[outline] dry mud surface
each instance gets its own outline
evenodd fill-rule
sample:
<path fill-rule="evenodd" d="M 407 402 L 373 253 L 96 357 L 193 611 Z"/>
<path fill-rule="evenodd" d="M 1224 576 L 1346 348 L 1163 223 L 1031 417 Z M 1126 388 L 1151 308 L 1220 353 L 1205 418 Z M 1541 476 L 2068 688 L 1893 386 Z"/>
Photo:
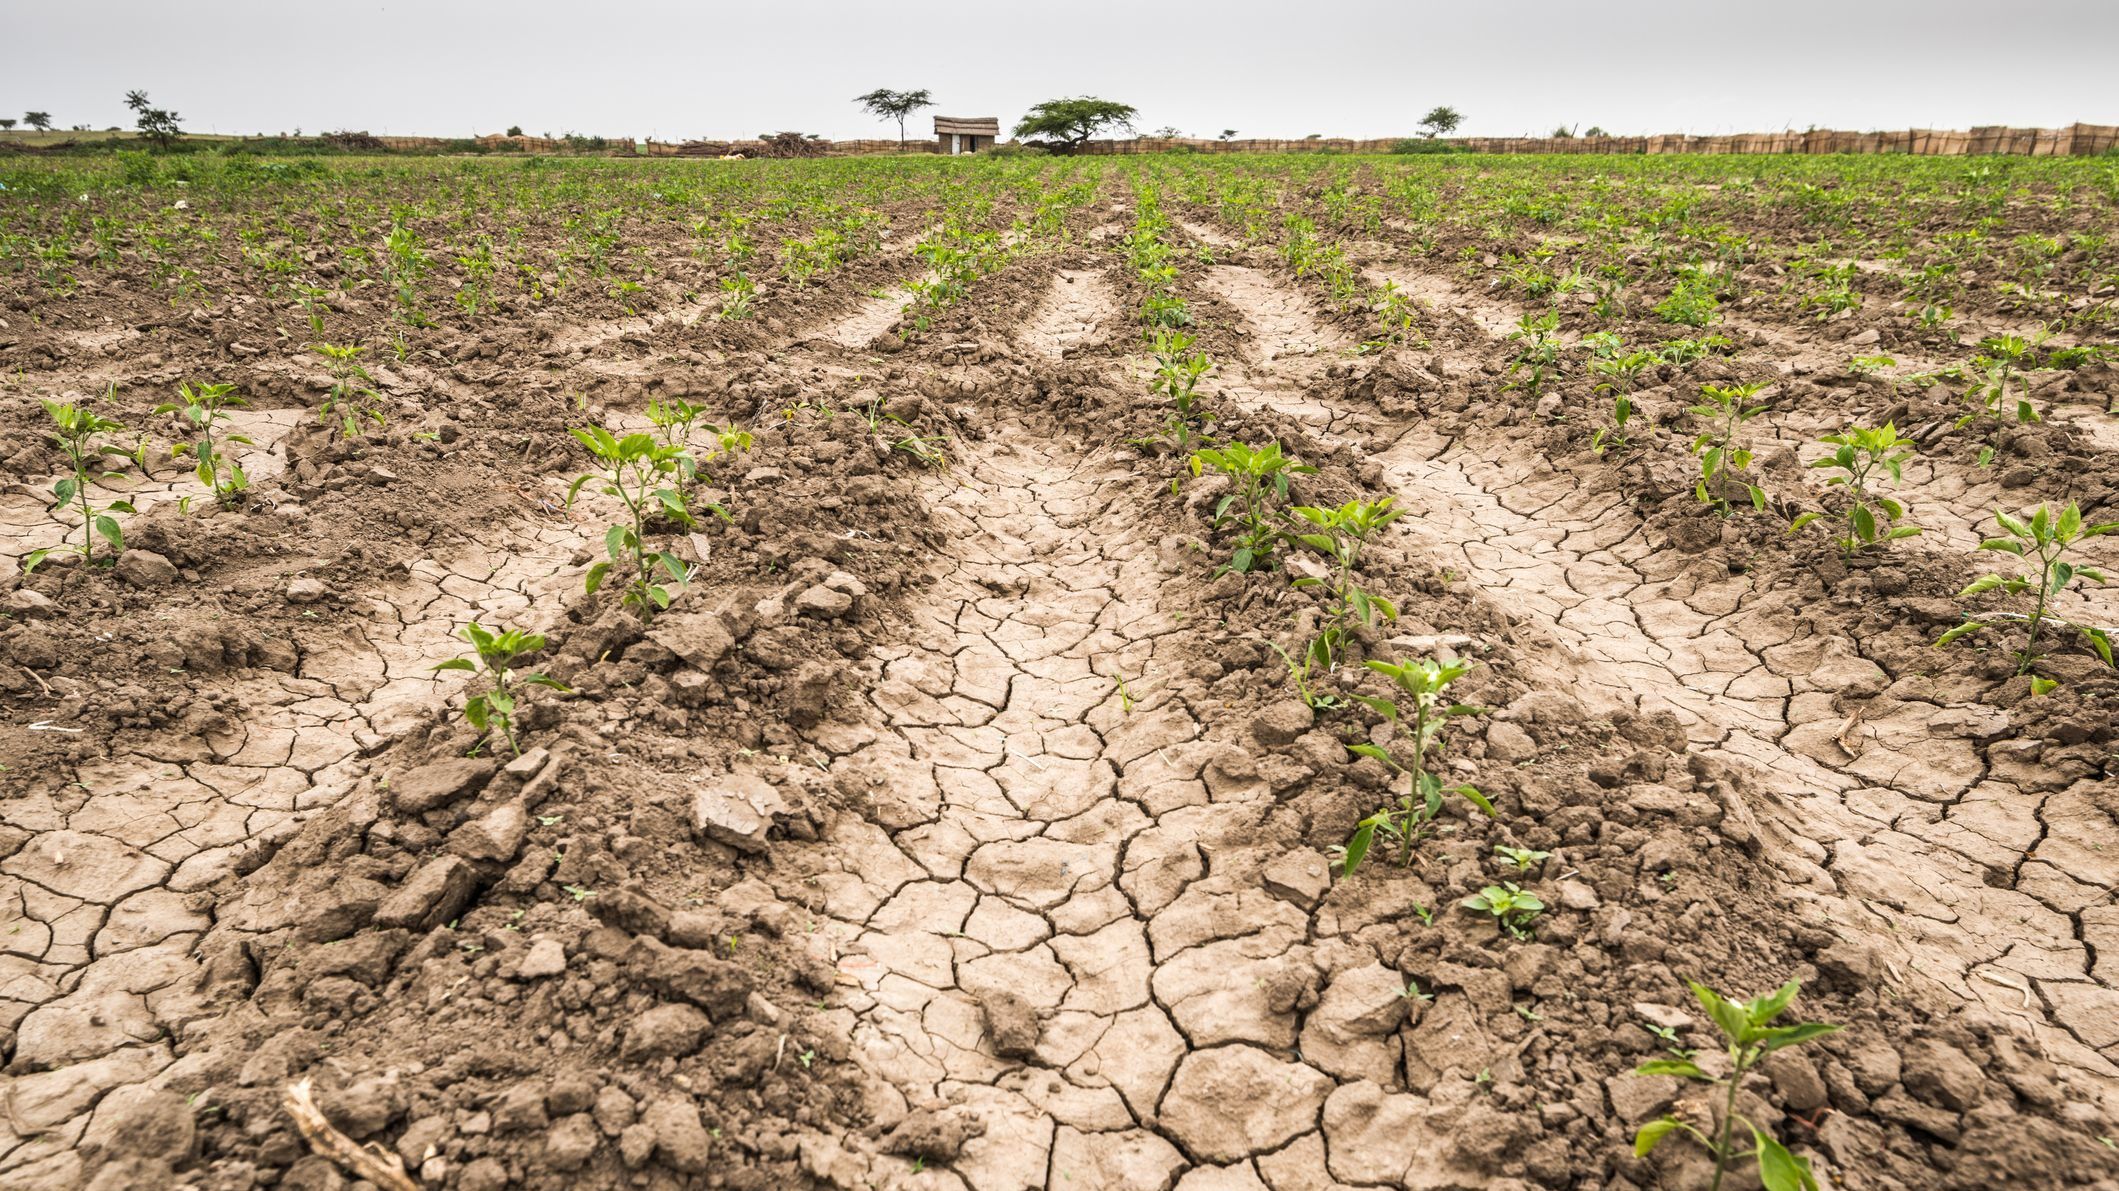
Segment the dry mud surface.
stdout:
<path fill-rule="evenodd" d="M 1 660 L 0 1184 L 10 1188 L 656 1187 L 1030 1189 L 1696 1188 L 1711 1174 L 1697 1146 L 1633 1157 L 1632 1129 L 1666 1111 L 1708 1120 L 1697 1092 L 1632 1068 L 1672 1046 L 1717 1048 L 1684 980 L 1747 996 L 1800 978 L 1802 1016 L 1847 1027 L 1755 1075 L 1744 1108 L 1841 1188 L 2119 1187 L 2118 683 L 2079 648 L 2048 659 L 2061 689 L 2035 698 L 1999 650 L 1934 651 L 1994 507 L 2049 496 L 2112 518 L 2113 419 L 2092 399 L 2009 441 L 1995 467 L 1938 447 L 1906 470 L 1917 537 L 1878 561 L 1693 508 L 1681 404 L 1696 375 L 1649 386 L 1638 449 L 1592 455 L 1583 426 L 1607 401 L 1574 377 L 1541 402 L 1504 387 L 1516 311 L 1382 250 L 1362 267 L 1419 300 L 1421 343 L 1361 352 L 1363 329 L 1204 207 L 1174 232 L 1221 436 L 1278 441 L 1317 470 L 1295 479 L 1298 504 L 1391 496 L 1404 514 L 1366 566 L 1400 617 L 1355 635 L 1329 690 L 1360 694 L 1363 658 L 1472 658 L 1447 764 L 1494 798 L 1493 820 L 1452 807 L 1413 861 L 1336 875 L 1329 851 L 1392 793 L 1392 775 L 1346 746 L 1392 739 L 1375 715 L 1305 705 L 1267 641 L 1299 651 L 1322 615 L 1312 588 L 1218 571 L 1217 487 L 1166 443 L 1134 310 L 1141 293 L 1110 230 L 1131 225 L 1121 178 L 1050 238 L 1012 254 L 924 333 L 901 340 L 899 284 L 926 275 L 907 235 L 737 325 L 684 301 L 652 314 L 515 321 L 386 370 L 392 429 L 358 450 L 322 441 L 304 411 L 322 387 L 307 363 L 247 364 L 250 498 L 223 510 L 172 461 L 105 482 L 139 507 L 115 569 L 20 562 L 50 537 L 51 452 L 26 449 L 0 505 Z M 701 482 L 731 518 L 658 531 L 698 574 L 653 623 L 580 584 L 617 506 L 567 498 L 577 424 L 640 429 L 648 399 L 689 396 L 755 439 Z M 1753 434 L 1764 476 L 1814 502 L 1814 438 L 1855 418 L 1928 426 L 1943 413 L 1769 344 L 1705 366 L 1775 382 Z M 10 343 L 9 429 L 27 429 L 34 397 L 126 390 L 229 363 L 188 330 L 136 363 L 123 333 L 57 326 Z M 463 724 L 456 630 L 471 619 L 549 633 L 538 667 L 572 689 L 530 698 L 518 757 Z M 1549 907 L 1519 939 L 1458 903 L 1503 879 L 1536 891 Z M 368 1174 L 313 1150 L 282 1104 L 302 1078 Z M 2067 595 L 2068 616 L 2119 621 L 2111 589 Z M 908 434 L 945 441 L 940 467 L 901 447 Z M 114 323 L 134 316 L 122 283 L 102 295 Z M 1496 845 L 1546 853 L 1519 868 Z"/>

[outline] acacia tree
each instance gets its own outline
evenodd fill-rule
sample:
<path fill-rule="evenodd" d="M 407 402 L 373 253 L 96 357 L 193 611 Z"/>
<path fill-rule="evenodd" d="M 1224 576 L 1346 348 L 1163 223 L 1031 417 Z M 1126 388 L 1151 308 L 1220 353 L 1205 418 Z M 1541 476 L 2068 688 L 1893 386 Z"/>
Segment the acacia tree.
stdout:
<path fill-rule="evenodd" d="M 136 126 L 142 135 L 161 147 L 167 147 L 181 135 L 179 114 L 173 111 L 152 107 L 146 91 L 134 90 L 127 93 L 125 101 L 127 107 L 137 113 Z"/>
<path fill-rule="evenodd" d="M 855 98 L 855 102 L 877 117 L 896 120 L 900 133 L 900 146 L 902 151 L 906 143 L 905 122 L 910 115 L 921 109 L 934 106 L 929 89 L 898 91 L 880 88 Z"/>
<path fill-rule="evenodd" d="M 1109 129 L 1132 131 L 1132 122 L 1138 110 L 1130 105 L 1093 97 L 1077 97 L 1045 101 L 1033 107 L 1013 129 L 1015 137 L 1049 138 L 1068 150 L 1077 149 L 1097 134 Z"/>
<path fill-rule="evenodd" d="M 50 113 L 39 111 L 27 111 L 23 118 L 23 122 L 32 128 L 41 131 L 49 131 L 52 123 Z"/>
<path fill-rule="evenodd" d="M 8 117 L 6 118 L 0 118 L 0 131 L 12 131 L 18 122 L 15 118 Z"/>
<path fill-rule="evenodd" d="M 1424 138 L 1431 139 L 1453 132 L 1461 125 L 1464 116 L 1458 110 L 1447 105 L 1438 105 L 1428 112 L 1420 122 Z"/>

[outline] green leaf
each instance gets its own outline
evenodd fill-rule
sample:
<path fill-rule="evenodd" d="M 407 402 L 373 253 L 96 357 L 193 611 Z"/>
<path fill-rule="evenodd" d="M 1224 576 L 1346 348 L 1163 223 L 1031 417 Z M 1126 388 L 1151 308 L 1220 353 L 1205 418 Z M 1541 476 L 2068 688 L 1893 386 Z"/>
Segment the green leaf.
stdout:
<path fill-rule="evenodd" d="M 1498 818 L 1497 814 L 1490 800 L 1481 792 L 1469 784 L 1456 787 L 1455 792 L 1461 795 L 1478 807 L 1490 818 Z"/>
<path fill-rule="evenodd" d="M 1710 1078 L 1694 1061 L 1681 1059 L 1654 1059 L 1640 1064 L 1634 1069 L 1633 1074 L 1643 1076 L 1671 1076 L 1705 1081 Z"/>
<path fill-rule="evenodd" d="M 1683 1127 L 1681 1122 L 1672 1118 L 1665 1117 L 1647 1123 L 1637 1133 L 1633 1145 L 1634 1154 L 1638 1157 L 1645 1157 L 1651 1153 L 1659 1142 L 1669 1134 Z"/>
<path fill-rule="evenodd" d="M 467 658 L 456 658 L 435 665 L 431 668 L 436 671 L 450 670 L 472 672 L 476 672 L 477 666 Z"/>
<path fill-rule="evenodd" d="M 608 562 L 599 562 L 590 567 L 586 576 L 586 594 L 593 594 L 599 589 L 611 569 L 612 564 Z"/>
<path fill-rule="evenodd" d="M 1351 877 L 1357 871 L 1372 843 L 1375 829 L 1374 820 L 1365 820 L 1356 829 L 1345 848 L 1342 865 L 1342 876 Z"/>
<path fill-rule="evenodd" d="M 1984 622 L 1969 621 L 1947 631 L 1933 644 L 1940 646 L 1949 644 L 1973 632 L 1987 627 Z"/>
<path fill-rule="evenodd" d="M 122 532 L 116 519 L 107 515 L 97 515 L 93 522 L 95 531 L 117 549 L 122 551 L 124 547 Z"/>
<path fill-rule="evenodd" d="M 1806 1161 L 1797 1157 L 1763 1131 L 1753 1125 L 1752 1129 L 1758 1158 L 1760 1179 L 1766 1191 L 1817 1191 L 1817 1183 Z"/>
<path fill-rule="evenodd" d="M 1809 511 L 1801 514 L 1791 521 L 1788 531 L 1791 535 L 1798 532 L 1810 524 L 1821 518 L 1823 514 L 1816 511 Z"/>
<path fill-rule="evenodd" d="M 1397 764 L 1387 751 L 1372 743 L 1361 743 L 1348 746 L 1351 752 L 1360 756 L 1375 759 L 1394 769 L 1397 768 Z M 1363 697 L 1355 696 L 1358 700 Z"/>
<path fill-rule="evenodd" d="M 1749 1016 L 1742 1008 L 1727 1001 L 1711 989 L 1697 982 L 1690 982 L 1690 987 L 1695 996 L 1727 1038 L 1734 1042 L 1744 1038 L 1750 1029 Z"/>
<path fill-rule="evenodd" d="M 1841 1026 L 1822 1023 L 1803 1023 L 1795 1026 L 1770 1028 L 1764 1031 L 1763 1048 L 1769 1052 L 1815 1039 L 1838 1031 Z"/>
<path fill-rule="evenodd" d="M 1800 982 L 1791 979 L 1770 994 L 1756 998 L 1744 1007 L 1753 1026 L 1762 1026 L 1778 1017 L 1793 1001 L 1800 991 Z"/>

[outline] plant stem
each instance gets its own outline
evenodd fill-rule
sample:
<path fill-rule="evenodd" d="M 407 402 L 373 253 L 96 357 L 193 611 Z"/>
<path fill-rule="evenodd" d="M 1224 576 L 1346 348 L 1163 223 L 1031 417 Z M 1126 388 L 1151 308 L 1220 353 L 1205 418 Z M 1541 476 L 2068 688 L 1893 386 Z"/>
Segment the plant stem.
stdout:
<path fill-rule="evenodd" d="M 1735 1115 L 1735 1105 L 1739 1088 L 1747 1066 L 1733 1053 L 1732 1058 L 1736 1060 L 1735 1068 L 1729 1081 L 1723 1116 L 1720 1127 L 1718 1144 L 1715 1148 L 1716 1166 L 1708 1191 L 1719 1191 L 1728 1165 Z"/>

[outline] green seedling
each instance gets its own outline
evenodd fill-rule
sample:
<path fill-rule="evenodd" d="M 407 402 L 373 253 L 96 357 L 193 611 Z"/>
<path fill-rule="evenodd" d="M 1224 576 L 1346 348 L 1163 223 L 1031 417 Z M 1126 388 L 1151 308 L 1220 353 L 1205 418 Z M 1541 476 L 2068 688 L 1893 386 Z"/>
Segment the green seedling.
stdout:
<path fill-rule="evenodd" d="M 1494 850 L 1496 854 L 1512 863 L 1518 872 L 1526 872 L 1551 857 L 1551 852 L 1500 845 L 1496 845 Z"/>
<path fill-rule="evenodd" d="M 1679 1131 L 1699 1141 L 1716 1160 L 1709 1191 L 1718 1191 L 1730 1169 L 1748 1158 L 1757 1160 L 1759 1180 L 1767 1191 L 1817 1191 L 1818 1183 L 1806 1159 L 1794 1155 L 1768 1133 L 1737 1111 L 1738 1094 L 1746 1077 L 1767 1054 L 1831 1034 L 1842 1027 L 1821 1023 L 1802 1023 L 1786 1026 L 1771 1025 L 1793 1002 L 1801 986 L 1792 979 L 1772 993 L 1741 1002 L 1728 1001 L 1701 983 L 1690 982 L 1691 990 L 1725 1038 L 1731 1071 L 1726 1078 L 1711 1077 L 1689 1057 L 1652 1060 L 1637 1067 L 1634 1074 L 1672 1076 L 1707 1084 L 1725 1092 L 1719 1121 L 1712 1137 L 1694 1125 L 1670 1115 L 1647 1123 L 1635 1134 L 1635 1156 L 1646 1157 L 1666 1136 Z M 1751 1148 L 1739 1150 L 1734 1135 L 1739 1121 L 1751 1133 Z"/>
<path fill-rule="evenodd" d="M 569 688 L 542 673 L 515 674 L 512 668 L 520 657 L 543 650 L 546 637 L 519 629 L 491 630 L 474 621 L 461 628 L 458 635 L 474 647 L 474 656 L 451 659 L 432 667 L 436 671 L 463 671 L 485 676 L 491 683 L 489 691 L 470 697 L 465 703 L 465 718 L 483 735 L 497 728 L 514 754 L 522 754 L 515 730 L 518 692 L 522 687 L 541 686 L 567 693 Z"/>
<path fill-rule="evenodd" d="M 1274 524 L 1274 511 L 1289 499 L 1289 476 L 1314 473 L 1316 469 L 1283 452 L 1277 440 L 1257 448 L 1236 440 L 1217 448 L 1202 448 L 1191 455 L 1189 462 L 1190 473 L 1196 477 L 1210 470 L 1231 480 L 1236 488 L 1217 504 L 1213 518 L 1216 528 L 1233 520 L 1239 525 L 1239 539 L 1231 561 L 1216 568 L 1216 576 L 1225 571 L 1244 573 L 1268 567 L 1282 531 Z"/>
<path fill-rule="evenodd" d="M 253 441 L 245 435 L 230 433 L 216 434 L 216 428 L 230 417 L 229 409 L 247 408 L 248 402 L 236 395 L 232 384 L 201 384 L 195 387 L 185 382 L 178 390 L 182 403 L 165 403 L 154 408 L 155 415 L 178 413 L 198 434 L 196 441 L 172 445 L 172 454 L 179 455 L 189 452 L 196 461 L 195 474 L 221 504 L 228 504 L 249 487 L 249 479 L 239 464 L 221 449 L 228 443 L 251 445 Z"/>
<path fill-rule="evenodd" d="M 1513 377 L 1520 371 L 1529 371 L 1528 382 L 1510 381 L 1507 388 L 1524 387 L 1535 397 L 1548 374 L 1558 363 L 1561 345 L 1553 337 L 1559 326 L 1558 310 L 1550 310 L 1540 315 L 1525 315 L 1520 318 L 1516 329 L 1508 334 L 1507 340 L 1522 343 L 1509 365 L 1507 375 Z"/>
<path fill-rule="evenodd" d="M 1288 511 L 1302 522 L 1288 537 L 1321 553 L 1332 563 L 1333 571 L 1328 578 L 1304 577 L 1292 581 L 1295 588 L 1322 587 L 1328 591 L 1331 601 L 1328 611 L 1337 625 L 1369 625 L 1379 617 L 1387 621 L 1396 621 L 1397 607 L 1384 597 L 1366 592 L 1357 585 L 1359 560 L 1371 538 L 1403 515 L 1392 507 L 1392 496 L 1375 501 L 1352 500 L 1336 508 L 1296 506 Z"/>
<path fill-rule="evenodd" d="M 601 427 L 576 428 L 572 432 L 602 465 L 604 470 L 578 476 L 568 488 L 567 503 L 570 507 L 584 484 L 598 480 L 600 493 L 620 499 L 630 515 L 631 523 L 610 526 L 606 533 L 607 559 L 591 566 L 585 578 L 586 591 L 595 593 L 615 567 L 623 567 L 628 580 L 623 602 L 651 618 L 656 610 L 666 608 L 690 578 L 690 568 L 669 551 L 650 551 L 646 544 L 648 520 L 656 514 L 667 516 L 689 530 L 697 525 L 679 481 L 685 477 L 689 456 L 684 447 L 657 443 L 649 433 L 634 433 L 618 439 Z M 732 520 L 725 509 L 709 502 L 706 507 L 725 521 Z"/>
<path fill-rule="evenodd" d="M 1470 662 L 1423 659 L 1405 663 L 1369 660 L 1366 667 L 1392 680 L 1403 700 L 1355 695 L 1354 699 L 1383 716 L 1394 728 L 1394 742 L 1409 738 L 1410 747 L 1401 746 L 1396 753 L 1368 741 L 1349 746 L 1352 753 L 1375 759 L 1408 778 L 1408 792 L 1395 807 L 1386 806 L 1362 821 L 1340 853 L 1338 863 L 1344 876 L 1351 877 L 1359 868 L 1379 833 L 1399 849 L 1401 865 L 1410 866 L 1415 844 L 1431 834 L 1447 793 L 1462 797 L 1492 818 L 1495 814 L 1491 802 L 1470 784 L 1445 786 L 1439 772 L 1448 720 L 1481 711 L 1475 706 L 1444 702 L 1448 686 L 1471 669 Z"/>
<path fill-rule="evenodd" d="M 1512 882 L 1505 882 L 1501 885 L 1486 885 L 1479 894 L 1464 899 L 1458 904 L 1467 909 L 1488 913 L 1513 937 L 1523 941 L 1530 938 L 1529 927 L 1545 908 L 1543 901 Z"/>
<path fill-rule="evenodd" d="M 1152 350 L 1157 369 L 1150 383 L 1151 391 L 1171 399 L 1172 413 L 1161 434 L 1181 450 L 1188 450 L 1216 419 L 1216 415 L 1204 407 L 1202 395 L 1198 391 L 1198 383 L 1215 365 L 1204 353 L 1191 350 L 1195 338 L 1182 332 L 1159 330 L 1155 332 Z"/>
<path fill-rule="evenodd" d="M 1753 452 L 1734 443 L 1736 429 L 1766 407 L 1745 404 L 1765 385 L 1753 382 L 1729 386 L 1702 385 L 1702 401 L 1688 408 L 1689 413 L 1707 420 L 1710 425 L 1693 440 L 1691 448 L 1700 465 L 1701 476 L 1695 487 L 1698 501 L 1711 505 L 1722 516 L 1727 517 L 1733 509 L 1724 492 L 1732 486 L 1746 493 L 1753 507 L 1764 510 L 1765 492 L 1747 479 Z"/>
<path fill-rule="evenodd" d="M 1845 487 L 1849 501 L 1844 517 L 1847 533 L 1837 541 L 1848 555 L 1889 542 L 1921 534 L 1920 527 L 1896 524 L 1906 513 L 1902 502 L 1870 491 L 1878 470 L 1888 473 L 1893 482 L 1902 482 L 1902 464 L 1914 454 L 1912 441 L 1900 436 L 1892 422 L 1878 428 L 1851 427 L 1840 434 L 1823 436 L 1822 442 L 1835 448 L 1833 455 L 1812 462 L 1812 468 L 1837 470 L 1840 474 L 1827 477 L 1826 484 Z M 1810 511 L 1796 517 L 1788 530 L 1792 534 L 1826 515 L 1822 512 Z"/>
<path fill-rule="evenodd" d="M 1634 412 L 1632 394 L 1643 371 L 1659 361 L 1654 353 L 1644 350 L 1593 358 L 1590 362 L 1591 370 L 1604 378 L 1596 386 L 1596 391 L 1613 393 L 1614 401 L 1611 427 L 1599 427 L 1592 435 L 1591 446 L 1594 453 L 1603 454 L 1615 448 L 1623 451 L 1631 445 L 1628 426 Z"/>
<path fill-rule="evenodd" d="M 2013 334 L 1984 338 L 1980 344 L 1981 352 L 1973 358 L 1971 366 L 1981 374 L 1965 395 L 1971 409 L 1953 425 L 1953 429 L 1962 429 L 1976 421 L 1983 421 L 1996 428 L 2007 420 L 2013 399 L 2013 413 L 2016 423 L 2034 423 L 2042 420 L 2029 398 L 2027 388 L 2014 387 L 2044 336 L 2039 335 L 2034 343 Z M 1990 443 L 1982 447 L 1978 460 L 1979 466 L 1988 466 L 1995 452 Z"/>
<path fill-rule="evenodd" d="M 1269 639 L 1266 643 L 1285 663 L 1302 701 L 1313 710 L 1329 710 L 1341 706 L 1341 700 L 1335 695 L 1321 691 L 1313 684 L 1314 677 L 1335 668 L 1340 630 L 1335 626 L 1322 631 L 1302 652 L 1299 658 Z"/>
<path fill-rule="evenodd" d="M 380 394 L 371 387 L 373 378 L 357 359 L 367 350 L 364 346 L 318 343 L 312 348 L 325 358 L 333 382 L 320 411 L 321 419 L 334 435 L 344 438 L 358 437 L 363 418 L 372 419 L 379 430 L 385 423 L 384 414 L 372 403 L 380 400 Z"/>
<path fill-rule="evenodd" d="M 2078 541 L 2119 532 L 2119 521 L 2085 526 L 2078 504 L 2072 502 L 2056 514 L 2044 503 L 2026 520 L 1997 510 L 1995 518 L 2007 536 L 1984 539 L 1980 549 L 2012 554 L 2033 565 L 2032 576 L 1989 574 L 1974 581 L 1959 593 L 1959 599 L 1994 591 L 2010 595 L 2033 594 L 2029 612 L 2003 611 L 1983 614 L 1947 631 L 1934 644 L 1945 645 L 1996 624 L 2021 624 L 2028 635 L 2017 657 L 2017 673 L 2028 674 L 2040 656 L 2038 643 L 2047 626 L 2080 632 L 2107 667 L 2115 664 L 2110 630 L 2077 622 L 2052 614 L 2049 604 L 2077 579 L 2100 584 L 2108 581 L 2101 569 L 2072 562 L 2065 556 Z"/>
<path fill-rule="evenodd" d="M 26 575 L 54 553 L 78 553 L 86 563 L 94 563 L 94 539 L 100 535 L 109 544 L 113 557 L 124 549 L 122 530 L 113 513 L 132 513 L 136 510 L 127 500 L 116 500 L 97 508 L 90 499 L 90 484 L 111 477 L 107 474 L 92 474 L 92 464 L 103 455 L 128 455 L 123 448 L 97 441 L 99 437 L 123 429 L 121 424 L 87 409 L 85 400 L 79 404 L 56 402 L 46 399 L 41 404 L 53 423 L 52 438 L 67 460 L 69 472 L 53 484 L 54 511 L 66 508 L 78 513 L 82 523 L 83 540 L 77 548 L 62 534 L 60 546 L 33 550 L 25 557 L 22 569 Z"/>

